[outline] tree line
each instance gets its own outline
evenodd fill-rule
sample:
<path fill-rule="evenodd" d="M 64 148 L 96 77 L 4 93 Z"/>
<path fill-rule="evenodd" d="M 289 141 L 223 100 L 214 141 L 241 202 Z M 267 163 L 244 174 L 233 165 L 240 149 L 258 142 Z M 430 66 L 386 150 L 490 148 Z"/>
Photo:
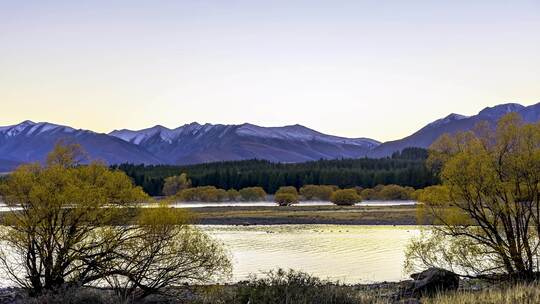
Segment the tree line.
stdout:
<path fill-rule="evenodd" d="M 248 187 L 261 187 L 268 193 L 274 193 L 282 186 L 292 186 L 298 189 L 305 185 L 334 185 L 340 188 L 350 188 L 355 187 L 372 188 L 378 185 L 387 185 L 392 184 L 417 188 L 423 188 L 438 183 L 438 178 L 425 164 L 427 153 L 426 149 L 414 148 L 408 148 L 387 158 L 377 159 L 362 158 L 358 159 L 323 160 L 300 163 L 275 163 L 264 160 L 252 160 L 217 162 L 185 166 L 163 165 L 146 165 L 123 164 L 112 167 L 123 171 L 149 194 L 154 196 L 163 195 L 162 191 L 166 177 L 177 176 L 184 172 L 189 176 L 194 187 L 203 186 L 213 186 L 223 189 L 240 189 Z"/>

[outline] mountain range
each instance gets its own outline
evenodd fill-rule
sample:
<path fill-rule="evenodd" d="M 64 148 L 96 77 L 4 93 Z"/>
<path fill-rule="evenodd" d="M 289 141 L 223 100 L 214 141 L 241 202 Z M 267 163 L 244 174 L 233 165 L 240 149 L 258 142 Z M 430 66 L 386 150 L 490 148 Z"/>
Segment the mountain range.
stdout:
<path fill-rule="evenodd" d="M 80 143 L 92 159 L 98 159 L 110 164 L 122 163 L 167 164 L 192 164 L 227 160 L 264 159 L 276 162 L 302 162 L 311 160 L 368 157 L 386 157 L 407 147 L 427 147 L 441 135 L 471 129 L 480 121 L 484 120 L 493 124 L 506 113 L 517 112 L 528 122 L 536 122 L 540 120 L 540 103 L 531 106 L 509 103 L 486 108 L 472 116 L 452 114 L 428 124 L 417 132 L 402 139 L 383 143 L 367 138 L 348 138 L 324 134 L 300 125 L 294 125 L 279 127 L 263 127 L 247 123 L 239 125 L 206 124 L 190 123 L 171 130 L 159 125 L 141 130 L 115 130 L 108 134 L 93 132 L 45 122 L 36 123 L 31 121 L 25 121 L 16 125 L 0 127 L 0 172 L 11 170 L 19 164 L 43 160 L 57 141 Z"/>

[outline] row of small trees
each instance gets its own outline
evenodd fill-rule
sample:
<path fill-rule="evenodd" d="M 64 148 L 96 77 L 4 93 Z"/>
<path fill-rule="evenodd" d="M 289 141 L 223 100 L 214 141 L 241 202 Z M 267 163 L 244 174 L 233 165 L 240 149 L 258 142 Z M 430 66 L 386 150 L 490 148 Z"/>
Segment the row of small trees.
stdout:
<path fill-rule="evenodd" d="M 266 192 L 260 187 L 249 187 L 238 190 L 234 189 L 225 190 L 217 188 L 213 186 L 203 186 L 199 187 L 196 187 L 184 189 L 178 192 L 174 195 L 176 199 L 181 201 L 192 202 L 196 201 L 201 202 L 212 202 L 235 201 L 262 201 L 266 199 Z"/>
<path fill-rule="evenodd" d="M 290 186 L 286 187 L 281 187 L 276 193 L 274 197 L 275 202 L 282 206 L 288 206 L 299 202 L 301 194 L 305 198 L 307 197 L 311 200 L 328 200 L 338 205 L 352 205 L 361 201 L 362 199 L 356 189 L 342 189 L 332 186 L 324 186 L 310 185 L 300 188 L 300 195 L 296 188 Z"/>
<path fill-rule="evenodd" d="M 415 200 L 422 190 L 416 190 L 410 187 L 404 187 L 397 185 L 379 185 L 371 189 L 363 189 L 360 187 L 344 189 L 340 189 L 336 186 L 326 185 L 306 185 L 298 190 L 294 187 L 289 186 L 279 188 L 274 197 L 275 201 L 280 205 L 290 205 L 299 202 L 302 197 L 305 200 L 313 200 L 330 201 L 338 205 L 351 205 L 366 200 Z"/>
<path fill-rule="evenodd" d="M 276 192 L 274 196 L 274 201 L 281 205 L 288 205 L 296 203 L 302 200 L 306 200 L 311 201 L 316 200 L 333 202 L 337 204 L 350 205 L 365 200 L 412 200 L 416 198 L 420 190 L 416 190 L 410 187 L 404 187 L 397 185 L 379 185 L 374 188 L 363 189 L 360 187 L 345 189 L 340 189 L 336 186 L 330 185 L 307 185 L 302 187 L 298 190 L 294 187 L 290 186 L 280 187 Z M 180 175 L 167 178 L 166 188 L 164 186 L 164 192 L 180 201 L 191 202 L 256 201 L 262 201 L 266 200 L 267 194 L 262 187 L 249 187 L 238 190 L 234 189 L 227 190 L 218 188 L 213 186 L 189 187 L 190 182 L 184 172 Z"/>

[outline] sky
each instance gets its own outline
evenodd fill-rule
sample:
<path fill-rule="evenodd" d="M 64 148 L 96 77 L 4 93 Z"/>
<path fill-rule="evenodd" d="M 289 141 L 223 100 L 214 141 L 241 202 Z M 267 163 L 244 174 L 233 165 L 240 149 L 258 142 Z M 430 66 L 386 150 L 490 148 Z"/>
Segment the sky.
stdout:
<path fill-rule="evenodd" d="M 325 133 L 349 137 L 368 137 L 383 141 L 402 138 L 432 121 L 452 113 L 473 115 L 485 107 L 508 102 L 530 105 L 540 101 L 540 1 L 414 1 L 359 0 L 213 1 L 200 0 L 188 1 L 0 1 L 0 125 L 15 124 L 27 119 L 57 123 L 102 132 L 125 128 L 140 129 L 158 124 L 173 128 L 191 122 L 233 124 L 248 122 L 264 126 L 301 124 Z"/>

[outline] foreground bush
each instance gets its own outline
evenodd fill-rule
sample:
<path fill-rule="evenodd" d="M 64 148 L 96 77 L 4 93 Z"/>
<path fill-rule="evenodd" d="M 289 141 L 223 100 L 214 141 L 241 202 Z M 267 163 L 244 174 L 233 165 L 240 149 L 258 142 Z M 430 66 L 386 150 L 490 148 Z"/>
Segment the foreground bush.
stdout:
<path fill-rule="evenodd" d="M 324 281 L 305 273 L 291 270 L 287 271 L 281 269 L 267 273 L 264 278 L 252 277 L 249 281 L 239 283 L 235 289 L 227 291 L 222 289 L 212 291 L 212 295 L 198 303 L 227 304 L 244 304 L 248 303 L 265 304 L 334 304 L 370 303 L 372 302 L 360 302 L 355 295 L 354 291 L 347 287 L 326 281 Z"/>
<path fill-rule="evenodd" d="M 287 186 L 289 187 L 283 187 L 279 188 L 274 197 L 274 201 L 280 205 L 281 206 L 288 206 L 299 202 L 299 196 L 297 191 L 295 187 Z"/>
<path fill-rule="evenodd" d="M 333 193 L 331 197 L 331 202 L 332 202 L 337 205 L 353 205 L 361 201 L 361 197 L 360 197 L 355 189 L 345 189 L 341 190 L 338 190 Z"/>

